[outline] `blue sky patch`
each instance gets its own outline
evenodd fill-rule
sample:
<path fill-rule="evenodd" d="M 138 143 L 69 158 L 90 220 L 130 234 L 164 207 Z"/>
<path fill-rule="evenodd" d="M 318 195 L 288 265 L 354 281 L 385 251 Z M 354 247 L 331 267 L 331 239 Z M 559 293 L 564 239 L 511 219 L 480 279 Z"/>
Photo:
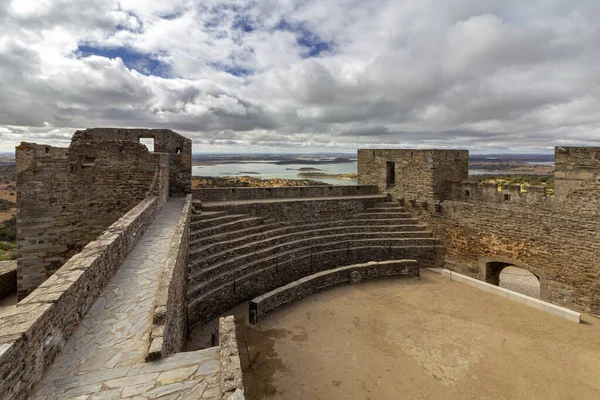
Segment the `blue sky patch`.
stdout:
<path fill-rule="evenodd" d="M 99 47 L 88 45 L 79 45 L 76 54 L 80 57 L 87 57 L 94 55 L 104 57 L 111 59 L 120 58 L 128 68 L 135 70 L 140 73 L 148 76 L 152 75 L 165 77 L 169 69 L 169 65 L 156 58 L 156 56 L 149 53 L 142 53 L 126 47 Z"/>
<path fill-rule="evenodd" d="M 215 69 L 221 71 L 223 71 L 231 75 L 242 77 L 248 76 L 253 74 L 253 70 L 233 65 L 227 65 L 220 63 L 210 63 L 209 65 Z"/>
<path fill-rule="evenodd" d="M 334 43 L 330 41 L 325 41 L 318 35 L 307 28 L 305 24 L 292 24 L 282 19 L 279 24 L 275 28 L 275 30 L 282 30 L 291 32 L 296 35 L 296 41 L 298 45 L 304 48 L 304 58 L 318 57 L 321 53 L 332 51 L 334 47 Z"/>

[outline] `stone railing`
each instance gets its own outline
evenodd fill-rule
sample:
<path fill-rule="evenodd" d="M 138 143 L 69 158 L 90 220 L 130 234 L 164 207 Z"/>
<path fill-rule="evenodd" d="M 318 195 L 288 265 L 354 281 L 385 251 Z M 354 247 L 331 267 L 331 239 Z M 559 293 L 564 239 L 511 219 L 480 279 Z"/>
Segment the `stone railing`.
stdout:
<path fill-rule="evenodd" d="M 240 400 L 244 400 L 243 390 L 244 390 L 241 365 L 240 361 L 235 329 L 235 321 L 233 316 L 219 318 L 219 337 L 221 382 L 222 398 L 227 400 L 231 399 Z"/>
<path fill-rule="evenodd" d="M 17 269 L 17 261 L 0 261 L 0 299 L 1 299 L 11 294 L 16 293 L 17 285 L 16 271 Z"/>
<path fill-rule="evenodd" d="M 361 195 L 378 194 L 377 186 L 363 185 L 341 185 L 339 186 L 309 186 L 287 187 L 237 187 L 215 188 L 200 188 L 192 190 L 194 200 L 209 201 L 225 201 L 254 200 L 280 198 L 298 198 L 319 197 L 338 196 Z"/>
<path fill-rule="evenodd" d="M 55 273 L 16 306 L 0 312 L 0 399 L 25 399 L 31 389 L 60 352 L 87 312 L 130 251 L 137 243 L 161 209 L 163 204 L 156 196 L 142 201 L 113 224 L 94 241 L 86 245 L 81 252 L 73 256 Z"/>
<path fill-rule="evenodd" d="M 189 232 L 192 203 L 192 196 L 188 194 L 171 240 L 167 258 L 159 279 L 159 286 L 155 296 L 153 316 L 153 326 L 148 353 L 146 357 L 147 361 L 158 359 L 184 350 L 187 332 L 187 307 L 186 296 L 188 277 L 189 245 Z"/>
<path fill-rule="evenodd" d="M 347 283 L 358 283 L 364 280 L 370 280 L 398 276 L 419 277 L 419 266 L 416 260 L 390 260 L 379 262 L 371 262 L 346 266 L 321 272 L 305 277 L 273 290 L 253 299 L 249 303 L 249 320 L 251 324 L 256 324 L 266 315 L 281 306 L 306 297 L 323 290 Z"/>

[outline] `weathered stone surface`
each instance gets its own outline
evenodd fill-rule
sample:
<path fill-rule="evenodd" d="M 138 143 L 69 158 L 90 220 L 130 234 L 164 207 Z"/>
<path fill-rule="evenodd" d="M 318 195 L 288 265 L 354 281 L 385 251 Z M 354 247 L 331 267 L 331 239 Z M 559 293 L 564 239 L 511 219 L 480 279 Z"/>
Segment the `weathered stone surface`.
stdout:
<path fill-rule="evenodd" d="M 152 360 L 182 351 L 185 346 L 187 327 L 187 303 L 186 298 L 188 279 L 189 249 L 189 235 L 192 201 L 192 195 L 187 195 L 180 215 L 174 228 L 170 242 L 167 256 L 159 276 L 159 284 L 154 301 L 154 306 L 152 339 L 148 353 L 147 360 Z"/>
<path fill-rule="evenodd" d="M 221 389 L 225 395 L 238 389 L 243 390 L 243 386 L 242 373 L 235 331 L 235 323 L 233 315 L 219 319 L 219 337 L 221 372 Z"/>
<path fill-rule="evenodd" d="M 385 261 L 351 265 L 327 270 L 305 277 L 273 290 L 249 301 L 249 322 L 255 324 L 275 309 L 284 305 L 301 299 L 318 292 L 338 285 L 352 283 L 359 283 L 364 280 L 369 280 L 400 276 L 413 277 L 419 277 L 419 264 L 414 260 L 391 260 Z"/>
<path fill-rule="evenodd" d="M 437 151 L 440 164 L 425 161 L 415 164 L 406 159 L 407 153 L 426 161 L 430 151 L 412 150 L 359 150 L 359 183 L 378 184 L 383 193 L 389 194 L 434 230 L 446 250 L 446 267 L 483 280 L 491 279 L 489 263 L 503 263 L 525 269 L 536 275 L 540 281 L 540 298 L 558 305 L 585 312 L 600 314 L 600 272 L 598 268 L 600 244 L 600 185 L 600 147 L 557 147 L 555 151 L 555 196 L 548 196 L 543 188 L 531 187 L 524 193 L 518 185 L 507 185 L 501 191 L 496 184 L 479 185 L 466 181 L 467 167 L 465 160 L 453 161 L 454 150 L 443 157 L 444 150 Z M 396 185 L 392 188 L 386 187 L 386 168 L 383 161 L 396 162 Z M 451 171 L 442 175 L 446 179 L 445 190 L 439 192 L 432 177 L 441 171 Z"/>

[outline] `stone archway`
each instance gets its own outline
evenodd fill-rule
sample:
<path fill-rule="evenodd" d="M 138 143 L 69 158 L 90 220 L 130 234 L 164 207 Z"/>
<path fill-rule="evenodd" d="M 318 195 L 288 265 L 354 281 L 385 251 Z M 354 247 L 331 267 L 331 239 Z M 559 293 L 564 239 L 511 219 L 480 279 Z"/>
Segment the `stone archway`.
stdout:
<path fill-rule="evenodd" d="M 480 263 L 480 279 L 488 283 L 532 297 L 540 299 L 542 298 L 543 277 L 538 274 L 531 271 L 531 269 L 519 263 L 506 259 L 483 259 Z"/>

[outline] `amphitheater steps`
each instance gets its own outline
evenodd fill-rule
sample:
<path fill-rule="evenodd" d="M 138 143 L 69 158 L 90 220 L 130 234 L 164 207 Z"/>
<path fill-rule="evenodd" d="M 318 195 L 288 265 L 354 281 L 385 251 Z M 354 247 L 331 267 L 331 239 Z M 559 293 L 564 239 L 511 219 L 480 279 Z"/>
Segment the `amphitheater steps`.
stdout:
<path fill-rule="evenodd" d="M 243 214 L 226 214 L 215 217 L 199 220 L 195 220 L 191 221 L 190 225 L 191 231 L 202 227 L 203 228 L 215 226 L 219 225 L 223 223 L 236 221 L 248 217 Z"/>
<path fill-rule="evenodd" d="M 251 217 L 245 216 L 245 218 L 236 219 L 232 221 L 206 227 L 201 227 L 201 224 L 196 225 L 196 229 L 192 228 L 190 235 L 190 240 L 195 243 L 197 243 L 199 239 L 206 238 L 232 230 L 238 230 L 247 228 L 260 226 L 265 223 L 265 219 L 261 217 Z"/>
<path fill-rule="evenodd" d="M 189 302 L 202 298 L 217 290 L 221 289 L 229 284 L 235 279 L 243 279 L 278 267 L 284 269 L 293 260 L 297 260 L 301 258 L 310 258 L 319 259 L 322 254 L 336 252 L 361 251 L 365 251 L 370 248 L 378 248 L 388 252 L 396 251 L 413 252 L 416 250 L 429 250 L 430 246 L 407 245 L 403 246 L 356 246 L 346 247 L 348 242 L 344 242 L 336 249 L 329 249 L 325 251 L 320 251 L 314 252 L 314 247 L 304 247 L 290 250 L 256 260 L 252 262 L 242 263 L 237 263 L 235 267 L 218 269 L 218 271 L 210 270 L 202 271 L 202 273 L 196 277 L 192 277 L 189 284 L 187 297 Z"/>
<path fill-rule="evenodd" d="M 391 247 L 396 246 L 404 247 L 417 246 L 424 246 L 434 247 L 439 243 L 435 238 L 427 237 L 416 237 L 412 238 L 398 237 L 391 237 L 386 233 L 366 234 L 362 233 L 342 236 L 336 235 L 307 238 L 289 242 L 285 242 L 261 249 L 252 249 L 251 245 L 246 245 L 244 251 L 236 252 L 229 250 L 215 254 L 191 263 L 189 275 L 190 282 L 209 278 L 214 275 L 235 267 L 241 263 L 249 263 L 267 257 L 299 248 L 305 248 L 315 252 L 321 251 L 325 249 L 340 249 L 365 246 Z M 234 256 L 230 254 L 241 254 Z M 367 240 L 366 236 L 371 236 Z"/>
<path fill-rule="evenodd" d="M 352 225 L 352 220 L 348 220 L 346 225 L 332 227 L 325 223 L 306 225 L 298 225 L 286 226 L 225 240 L 216 241 L 212 243 L 201 246 L 192 246 L 191 257 L 193 262 L 196 255 L 207 256 L 217 252 L 227 250 L 231 251 L 242 245 L 270 240 L 282 241 L 280 239 L 288 239 L 292 240 L 296 238 L 321 236 L 324 234 L 331 234 L 335 235 L 344 234 L 379 234 L 400 235 L 403 237 L 430 237 L 433 235 L 421 225 Z M 274 225 L 266 225 L 260 228 L 268 228 Z M 236 233 L 231 231 L 229 234 Z M 283 224 L 276 224 L 279 226 Z"/>
<path fill-rule="evenodd" d="M 277 199 L 203 203 L 200 212 L 192 218 L 190 249 L 189 282 L 187 295 L 190 324 L 205 323 L 231 307 L 294 280 L 313 273 L 359 262 L 380 261 L 392 259 L 416 259 L 421 266 L 434 266 L 439 249 L 443 249 L 428 227 L 408 213 L 399 203 L 387 201 L 386 196 L 368 195 L 364 196 L 348 196 L 355 202 L 344 202 L 347 198 L 325 198 Z M 329 202 L 326 207 L 307 203 L 306 219 L 290 220 L 285 214 L 276 218 L 265 216 L 263 211 L 273 207 L 264 203 L 277 203 L 286 208 L 288 202 L 294 202 L 295 208 L 302 201 L 312 202 L 321 201 Z M 340 213 L 335 207 L 347 207 L 348 213 Z M 327 209 L 337 210 L 328 215 Z"/>
<path fill-rule="evenodd" d="M 234 248 L 242 244 L 262 240 L 279 235 L 298 234 L 312 235 L 325 232 L 338 233 L 381 232 L 404 232 L 406 237 L 416 236 L 417 235 L 431 237 L 431 232 L 427 231 L 425 225 L 406 224 L 408 225 L 354 225 L 352 220 L 349 220 L 335 227 L 325 223 L 309 225 L 299 225 L 285 226 L 288 224 L 282 223 L 259 226 L 238 231 L 227 232 L 206 238 L 200 239 L 192 245 L 194 254 L 199 253 L 208 255 L 221 250 Z"/>

